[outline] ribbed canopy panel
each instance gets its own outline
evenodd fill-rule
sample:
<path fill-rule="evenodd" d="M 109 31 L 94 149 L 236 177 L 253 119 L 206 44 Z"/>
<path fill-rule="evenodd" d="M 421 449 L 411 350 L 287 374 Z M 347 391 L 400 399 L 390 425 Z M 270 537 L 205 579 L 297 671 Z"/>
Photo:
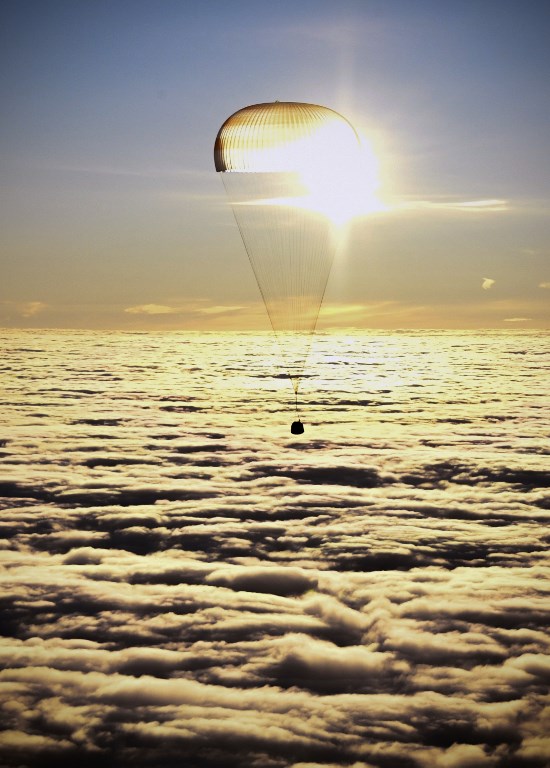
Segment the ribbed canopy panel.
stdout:
<path fill-rule="evenodd" d="M 215 143 L 214 155 L 216 171 L 268 172 L 295 171 L 305 163 L 314 162 L 322 165 L 326 160 L 330 160 L 335 147 L 340 151 L 348 145 L 355 149 L 358 143 L 357 135 L 349 122 L 337 112 L 324 106 L 295 102 L 273 102 L 248 106 L 236 112 L 227 119 L 219 130 Z"/>

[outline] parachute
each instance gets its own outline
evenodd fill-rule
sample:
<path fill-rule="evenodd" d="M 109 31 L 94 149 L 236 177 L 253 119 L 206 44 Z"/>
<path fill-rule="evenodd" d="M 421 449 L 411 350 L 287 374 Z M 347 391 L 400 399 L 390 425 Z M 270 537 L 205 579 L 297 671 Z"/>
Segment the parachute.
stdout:
<path fill-rule="evenodd" d="M 327 107 L 297 102 L 273 102 L 251 105 L 237 111 L 224 122 L 217 135 L 214 149 L 215 169 L 220 173 L 274 332 L 279 343 L 282 359 L 293 387 L 296 410 L 299 389 L 334 256 L 338 246 L 340 227 L 345 223 L 349 193 L 346 182 L 357 163 L 360 146 L 355 129 L 342 115 Z"/>

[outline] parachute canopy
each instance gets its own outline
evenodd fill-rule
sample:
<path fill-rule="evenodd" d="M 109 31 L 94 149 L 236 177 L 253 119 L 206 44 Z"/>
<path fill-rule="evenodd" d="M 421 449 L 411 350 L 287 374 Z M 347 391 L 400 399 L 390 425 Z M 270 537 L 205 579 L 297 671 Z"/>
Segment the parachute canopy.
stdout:
<path fill-rule="evenodd" d="M 356 131 L 345 118 L 333 110 L 323 106 L 294 102 L 274 102 L 248 106 L 234 113 L 223 123 L 216 138 L 214 151 L 215 167 L 222 177 L 249 258 L 281 349 L 283 359 L 296 394 L 298 390 L 338 241 L 339 225 L 345 220 L 350 171 L 357 168 L 360 146 Z"/>
<path fill-rule="evenodd" d="M 214 152 L 216 171 L 221 172 L 233 171 L 242 172 L 286 172 L 307 171 L 308 166 L 330 168 L 334 165 L 333 172 L 347 159 L 355 162 L 359 138 L 352 126 L 343 116 L 331 109 L 322 106 L 293 102 L 274 102 L 248 106 L 231 115 L 223 124 L 217 135 Z"/>

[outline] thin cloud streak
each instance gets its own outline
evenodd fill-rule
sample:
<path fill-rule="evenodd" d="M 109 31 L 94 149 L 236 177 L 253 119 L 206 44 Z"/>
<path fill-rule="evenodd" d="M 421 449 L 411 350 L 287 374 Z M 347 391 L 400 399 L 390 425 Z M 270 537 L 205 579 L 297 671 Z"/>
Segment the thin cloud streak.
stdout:
<path fill-rule="evenodd" d="M 146 304 L 125 308 L 124 311 L 126 313 L 140 315 L 153 315 L 176 314 L 180 314 L 182 310 L 170 306 L 154 304 Z"/>
<path fill-rule="evenodd" d="M 494 198 L 496 199 L 485 199 L 466 201 L 435 201 L 423 200 L 406 202 L 395 205 L 394 209 L 398 210 L 435 212 L 456 211 L 466 213 L 473 213 L 478 214 L 500 212 L 510 210 L 510 205 L 508 200 Z"/>

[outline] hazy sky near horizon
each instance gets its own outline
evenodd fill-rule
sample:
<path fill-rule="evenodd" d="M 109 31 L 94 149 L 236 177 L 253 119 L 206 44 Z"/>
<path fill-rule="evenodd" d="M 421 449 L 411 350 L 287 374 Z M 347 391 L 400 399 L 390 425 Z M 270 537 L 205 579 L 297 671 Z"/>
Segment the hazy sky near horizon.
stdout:
<path fill-rule="evenodd" d="M 548 328 L 550 296 L 550 190 L 549 5 L 544 3 L 406 0 L 234 2 L 116 0 L 89 2 L 5 0 L 0 11 L 0 95 L 4 116 L 0 125 L 0 159 L 2 167 L 0 325 L 21 327 L 234 329 L 267 328 L 267 320 L 239 235 L 213 167 L 213 141 L 226 116 L 248 104 L 276 99 L 320 103 L 343 112 L 370 144 L 378 164 L 378 196 L 386 209 L 355 221 L 345 255 L 334 265 L 320 326 Z"/>

